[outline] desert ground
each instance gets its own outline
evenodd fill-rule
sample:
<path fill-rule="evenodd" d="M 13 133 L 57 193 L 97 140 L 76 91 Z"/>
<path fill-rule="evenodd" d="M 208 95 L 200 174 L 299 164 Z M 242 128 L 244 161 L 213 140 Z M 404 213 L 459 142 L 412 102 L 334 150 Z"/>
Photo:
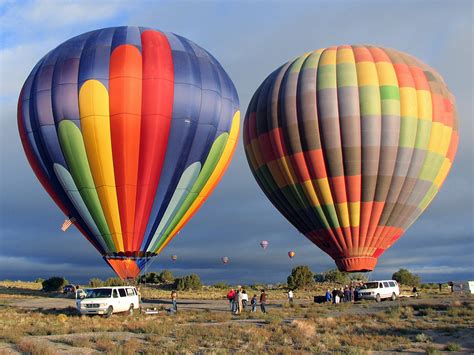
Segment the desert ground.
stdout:
<path fill-rule="evenodd" d="M 293 306 L 288 305 L 284 289 L 268 290 L 268 314 L 245 312 L 238 316 L 231 314 L 225 295 L 228 290 L 205 286 L 201 291 L 184 291 L 179 293 L 177 314 L 170 313 L 169 290 L 158 286 L 141 287 L 143 308 L 155 307 L 159 310 L 158 314 L 148 315 L 138 312 L 132 315 L 115 314 L 108 318 L 97 316 L 79 316 L 75 309 L 75 300 L 58 293 L 48 293 L 41 291 L 41 285 L 33 282 L 0 281 L 0 354 L 30 353 L 35 354 L 84 354 L 103 353 L 120 354 L 149 353 L 279 353 L 324 353 L 335 352 L 355 354 L 397 352 L 406 353 L 474 353 L 474 296 L 466 294 L 450 293 L 447 288 L 440 292 L 436 289 L 422 290 L 418 298 L 409 297 L 379 303 L 368 301 L 335 305 L 313 303 L 313 296 L 323 294 L 325 289 L 334 285 L 320 285 L 309 290 L 295 291 L 296 302 Z M 249 295 L 258 294 L 257 289 L 246 288 Z M 403 294 L 409 295 L 409 289 L 404 289 Z"/>

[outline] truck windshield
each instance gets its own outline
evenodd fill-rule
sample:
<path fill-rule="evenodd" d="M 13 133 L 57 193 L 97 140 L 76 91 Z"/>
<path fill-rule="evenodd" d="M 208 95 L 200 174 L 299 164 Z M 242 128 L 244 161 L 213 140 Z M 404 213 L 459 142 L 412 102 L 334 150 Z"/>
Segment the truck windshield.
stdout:
<path fill-rule="evenodd" d="M 110 298 L 111 296 L 112 289 L 91 289 L 93 290 L 88 290 L 87 294 L 85 298 Z"/>
<path fill-rule="evenodd" d="M 365 283 L 362 288 L 365 289 L 374 289 L 378 288 L 378 283 L 376 282 L 367 282 L 369 283 Z"/>

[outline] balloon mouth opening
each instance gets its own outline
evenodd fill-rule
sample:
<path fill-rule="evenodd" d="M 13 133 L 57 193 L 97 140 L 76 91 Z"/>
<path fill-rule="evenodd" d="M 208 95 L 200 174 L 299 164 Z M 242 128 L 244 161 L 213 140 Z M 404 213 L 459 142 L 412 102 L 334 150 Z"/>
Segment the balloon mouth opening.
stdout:
<path fill-rule="evenodd" d="M 335 261 L 339 271 L 350 272 L 368 272 L 373 271 L 377 263 L 377 258 L 373 257 L 350 257 L 348 258 L 344 258 L 336 259 Z"/>
<path fill-rule="evenodd" d="M 104 254 L 103 257 L 106 259 L 121 259 L 123 260 L 128 259 L 137 260 L 144 259 L 148 259 L 153 257 L 157 255 L 158 254 L 150 252 L 134 251 L 127 251 L 123 252 L 117 252 Z"/>

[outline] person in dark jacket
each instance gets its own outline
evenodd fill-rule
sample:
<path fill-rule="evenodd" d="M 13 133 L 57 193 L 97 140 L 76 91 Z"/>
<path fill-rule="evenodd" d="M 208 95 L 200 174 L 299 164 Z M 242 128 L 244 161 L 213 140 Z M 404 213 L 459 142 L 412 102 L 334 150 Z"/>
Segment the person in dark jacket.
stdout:
<path fill-rule="evenodd" d="M 260 303 L 261 311 L 264 313 L 266 313 L 266 308 L 267 296 L 265 292 L 262 288 L 260 298 Z"/>

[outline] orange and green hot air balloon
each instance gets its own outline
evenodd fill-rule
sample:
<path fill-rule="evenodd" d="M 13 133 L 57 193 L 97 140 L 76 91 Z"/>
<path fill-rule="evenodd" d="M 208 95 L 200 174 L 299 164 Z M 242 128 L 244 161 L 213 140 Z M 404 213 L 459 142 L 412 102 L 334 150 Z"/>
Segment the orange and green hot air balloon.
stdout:
<path fill-rule="evenodd" d="M 244 145 L 249 165 L 258 184 L 277 209 L 304 235 L 334 259 L 341 271 L 373 271 L 379 256 L 398 240 L 407 229 L 427 207 L 441 187 L 452 165 L 458 144 L 458 128 L 454 98 L 441 77 L 436 71 L 412 56 L 392 49 L 359 45 L 331 47 L 307 53 L 285 64 L 270 74 L 257 90 L 249 105 L 244 124 Z"/>
<path fill-rule="evenodd" d="M 235 87 L 226 72 L 212 55 L 189 40 L 174 34 L 141 27 L 113 27 L 89 32 L 70 39 L 49 52 L 33 69 L 22 88 L 18 105 L 18 125 L 22 144 L 30 164 L 40 182 L 60 208 L 93 245 L 121 278 L 135 278 L 150 258 L 159 254 L 208 197 L 222 176 L 233 155 L 239 129 L 239 103 Z"/>

